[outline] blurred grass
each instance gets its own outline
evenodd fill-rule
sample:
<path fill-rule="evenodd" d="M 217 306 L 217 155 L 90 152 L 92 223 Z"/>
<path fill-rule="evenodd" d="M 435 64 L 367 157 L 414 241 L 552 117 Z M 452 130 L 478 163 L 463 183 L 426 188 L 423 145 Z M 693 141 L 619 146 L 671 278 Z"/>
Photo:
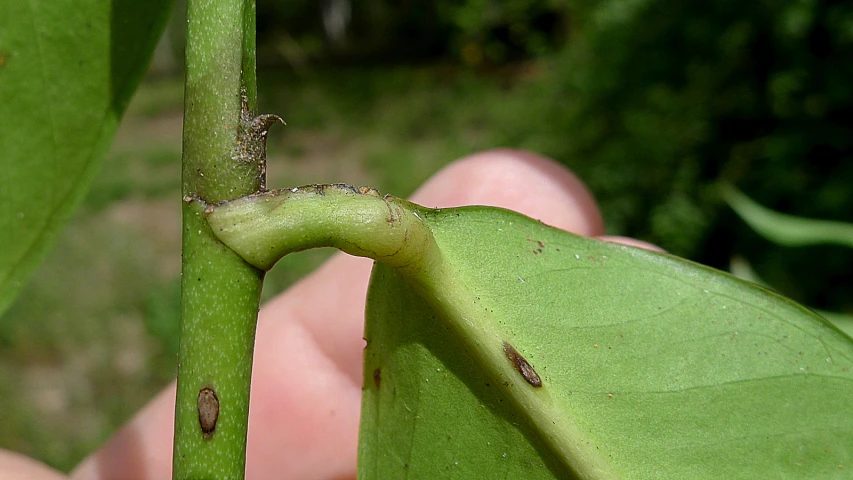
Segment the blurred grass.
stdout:
<path fill-rule="evenodd" d="M 147 81 L 135 96 L 103 168 L 82 208 L 61 236 L 56 247 L 9 312 L 0 319 L 0 397 L 5 401 L 0 413 L 0 446 L 30 455 L 66 472 L 104 441 L 174 377 L 180 277 L 180 171 L 182 79 L 164 78 Z M 517 121 L 526 93 L 537 89 L 537 63 L 486 74 L 442 66 L 318 68 L 299 75 L 286 71 L 261 72 L 262 111 L 279 113 L 289 125 L 272 131 L 269 142 L 269 188 L 315 183 L 340 182 L 375 186 L 379 191 L 405 196 L 446 163 L 466 154 L 512 141 L 514 146 L 537 147 L 519 139 L 507 139 L 507 126 Z M 271 297 L 319 265 L 332 252 L 320 250 L 290 256 L 268 274 L 264 297 Z"/>

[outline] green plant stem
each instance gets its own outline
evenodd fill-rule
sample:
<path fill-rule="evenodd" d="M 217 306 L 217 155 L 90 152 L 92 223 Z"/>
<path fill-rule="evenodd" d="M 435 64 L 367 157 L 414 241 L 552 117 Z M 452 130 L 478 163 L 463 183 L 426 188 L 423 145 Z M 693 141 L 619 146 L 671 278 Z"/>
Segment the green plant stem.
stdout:
<path fill-rule="evenodd" d="M 202 215 L 204 205 L 236 198 L 260 190 L 264 182 L 263 148 L 248 149 L 245 144 L 263 141 L 266 130 L 259 136 L 248 111 L 254 111 L 256 102 L 254 0 L 188 0 L 182 188 L 184 197 L 183 217 L 182 305 L 173 466 L 173 479 L 232 479 L 244 477 L 250 382 L 255 332 L 263 272 L 248 264 L 214 237 Z M 200 408 L 207 408 L 205 420 L 200 420 Z"/>

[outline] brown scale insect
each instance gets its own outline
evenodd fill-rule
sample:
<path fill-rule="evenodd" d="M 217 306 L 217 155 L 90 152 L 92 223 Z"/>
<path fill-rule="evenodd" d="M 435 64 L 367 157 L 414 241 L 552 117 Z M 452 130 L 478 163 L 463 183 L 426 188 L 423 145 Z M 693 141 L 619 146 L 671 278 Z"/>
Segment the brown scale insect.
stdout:
<path fill-rule="evenodd" d="M 521 375 L 527 383 L 534 387 L 538 388 L 542 386 L 542 382 L 540 376 L 536 373 L 534 369 L 522 355 L 511 345 L 507 342 L 503 342 L 503 349 L 507 358 L 509 359 L 513 366 Z"/>
<path fill-rule="evenodd" d="M 200 427 L 205 436 L 209 438 L 215 430 L 220 408 L 218 397 L 213 389 L 209 387 L 204 387 L 199 392 L 197 403 L 198 414 Z"/>

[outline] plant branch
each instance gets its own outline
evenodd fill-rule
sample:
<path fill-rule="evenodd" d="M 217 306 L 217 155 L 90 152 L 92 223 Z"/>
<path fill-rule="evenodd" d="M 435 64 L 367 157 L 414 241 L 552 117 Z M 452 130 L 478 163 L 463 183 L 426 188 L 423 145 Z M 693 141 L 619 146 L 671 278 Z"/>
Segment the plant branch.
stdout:
<path fill-rule="evenodd" d="M 272 122 L 270 116 L 252 117 L 256 102 L 254 0 L 187 0 L 188 15 L 182 184 L 184 198 L 183 211 L 182 305 L 173 466 L 173 478 L 244 478 L 245 452 L 253 347 L 263 272 L 248 264 L 214 237 L 202 215 L 203 205 L 241 197 L 261 190 L 264 185 L 266 132 Z"/>

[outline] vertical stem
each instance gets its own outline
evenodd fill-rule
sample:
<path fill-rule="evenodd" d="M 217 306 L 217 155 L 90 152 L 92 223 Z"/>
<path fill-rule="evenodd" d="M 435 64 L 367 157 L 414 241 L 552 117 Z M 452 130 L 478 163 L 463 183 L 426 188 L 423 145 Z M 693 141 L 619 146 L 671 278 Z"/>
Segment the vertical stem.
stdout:
<path fill-rule="evenodd" d="M 183 213 L 182 305 L 173 466 L 173 479 L 227 479 L 244 478 L 250 382 L 255 331 L 263 272 L 249 265 L 214 237 L 202 215 L 204 204 L 232 199 L 260 190 L 263 184 L 264 169 L 261 161 L 253 161 L 238 150 L 250 122 L 248 111 L 254 111 L 256 102 L 254 0 L 188 0 L 182 187 L 184 196 Z"/>

